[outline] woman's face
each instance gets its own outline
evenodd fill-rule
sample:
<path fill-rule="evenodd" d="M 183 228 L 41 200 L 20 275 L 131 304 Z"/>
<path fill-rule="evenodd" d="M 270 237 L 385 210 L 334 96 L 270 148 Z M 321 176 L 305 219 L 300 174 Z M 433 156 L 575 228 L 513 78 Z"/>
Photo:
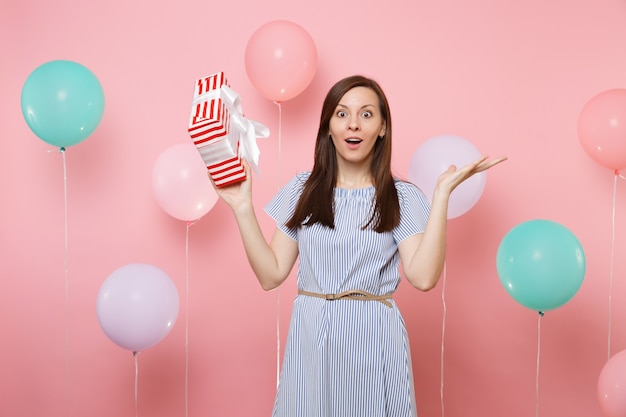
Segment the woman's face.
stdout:
<path fill-rule="evenodd" d="M 337 106 L 329 124 L 330 135 L 336 149 L 338 162 L 360 163 L 371 162 L 373 148 L 379 136 L 383 136 L 385 132 L 385 123 L 381 114 L 378 97 L 374 91 L 367 87 L 355 87 L 344 94 Z"/>

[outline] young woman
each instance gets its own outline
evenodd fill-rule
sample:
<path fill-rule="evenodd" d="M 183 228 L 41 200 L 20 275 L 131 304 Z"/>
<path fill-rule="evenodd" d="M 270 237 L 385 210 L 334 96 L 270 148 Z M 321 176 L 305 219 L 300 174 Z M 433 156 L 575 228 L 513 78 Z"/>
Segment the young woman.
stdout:
<path fill-rule="evenodd" d="M 444 265 L 448 200 L 453 190 L 466 179 L 505 160 L 482 158 L 460 169 L 452 166 L 440 176 L 430 205 L 418 187 L 393 177 L 391 172 L 392 126 L 388 102 L 377 81 L 358 75 L 342 79 L 330 89 L 323 104 L 312 170 L 295 176 L 266 207 L 267 213 L 276 221 L 277 227 L 269 244 L 262 234 L 252 204 L 250 171 L 246 181 L 224 188 L 216 188 L 219 196 L 232 208 L 250 264 L 263 288 L 270 291 L 284 282 L 298 258 L 298 295 L 295 301 L 273 414 L 277 417 L 415 417 L 416 411 L 409 341 L 403 319 L 392 298 L 400 280 L 400 264 L 408 281 L 419 290 L 428 291 L 438 283 Z"/>

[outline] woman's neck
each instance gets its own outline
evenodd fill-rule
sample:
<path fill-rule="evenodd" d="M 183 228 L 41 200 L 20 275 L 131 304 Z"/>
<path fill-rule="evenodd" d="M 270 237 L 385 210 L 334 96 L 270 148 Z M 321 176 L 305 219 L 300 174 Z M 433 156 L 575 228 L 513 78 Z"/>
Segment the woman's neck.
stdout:
<path fill-rule="evenodd" d="M 352 189 L 365 188 L 373 186 L 373 181 L 372 176 L 369 170 L 359 169 L 361 170 L 339 170 L 336 180 L 336 188 Z"/>

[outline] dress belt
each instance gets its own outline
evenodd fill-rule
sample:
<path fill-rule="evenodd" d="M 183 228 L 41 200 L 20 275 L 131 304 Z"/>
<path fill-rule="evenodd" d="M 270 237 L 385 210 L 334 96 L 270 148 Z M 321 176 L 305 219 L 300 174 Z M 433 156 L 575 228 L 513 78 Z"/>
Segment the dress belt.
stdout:
<path fill-rule="evenodd" d="M 388 300 L 392 300 L 392 294 L 380 295 L 376 295 L 369 293 L 365 291 L 357 290 L 351 290 L 335 294 L 326 294 L 311 292 L 299 289 L 298 294 L 330 300 L 346 299 L 363 300 L 373 300 L 378 301 L 389 307 L 392 307 L 392 303 Z"/>

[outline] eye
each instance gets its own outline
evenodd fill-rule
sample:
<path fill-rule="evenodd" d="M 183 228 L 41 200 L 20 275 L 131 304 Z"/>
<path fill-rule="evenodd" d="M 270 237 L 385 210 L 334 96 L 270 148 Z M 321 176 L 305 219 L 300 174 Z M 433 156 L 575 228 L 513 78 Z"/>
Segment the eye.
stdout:
<path fill-rule="evenodd" d="M 372 117 L 373 116 L 371 111 L 365 111 L 362 113 L 363 117 L 368 118 Z"/>
<path fill-rule="evenodd" d="M 337 110 L 336 116 L 342 118 L 347 116 L 345 115 L 347 115 L 345 111 L 341 110 L 340 110 L 338 112 Z"/>

